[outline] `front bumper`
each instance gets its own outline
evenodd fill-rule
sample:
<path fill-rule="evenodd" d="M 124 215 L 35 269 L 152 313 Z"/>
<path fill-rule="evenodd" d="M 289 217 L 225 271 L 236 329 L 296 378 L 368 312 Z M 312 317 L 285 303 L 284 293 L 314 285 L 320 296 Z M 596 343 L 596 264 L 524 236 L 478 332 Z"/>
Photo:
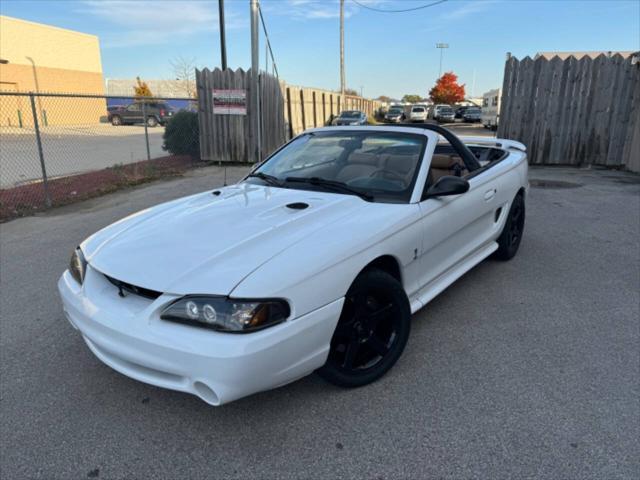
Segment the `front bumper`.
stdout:
<path fill-rule="evenodd" d="M 104 363 L 123 374 L 143 382 L 170 389 L 192 393 L 212 405 L 220 405 L 254 393 L 283 385 L 307 375 L 324 364 L 328 354 L 330 341 L 342 308 L 343 299 L 339 299 L 303 316 L 264 330 L 248 334 L 233 334 L 211 331 L 161 320 L 158 312 L 177 297 L 165 294 L 155 300 L 149 300 L 132 294 L 122 298 L 118 296 L 117 289 L 106 281 L 102 274 L 89 268 L 83 286 L 79 285 L 66 270 L 57 283 L 66 317 L 81 334 L 91 351 Z"/>

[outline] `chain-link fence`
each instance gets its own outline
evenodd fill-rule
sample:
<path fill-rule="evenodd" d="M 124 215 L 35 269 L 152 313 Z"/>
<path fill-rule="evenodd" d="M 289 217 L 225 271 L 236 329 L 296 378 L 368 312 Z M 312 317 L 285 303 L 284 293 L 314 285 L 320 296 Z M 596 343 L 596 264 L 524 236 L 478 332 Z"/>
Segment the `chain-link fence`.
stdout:
<path fill-rule="evenodd" d="M 138 183 L 162 176 L 179 173 L 194 165 L 199 158 L 199 139 L 196 101 L 188 98 L 143 98 L 88 95 L 0 92 L 0 220 L 27 214 L 55 205 L 61 205 L 80 198 L 87 198 L 119 187 Z"/>

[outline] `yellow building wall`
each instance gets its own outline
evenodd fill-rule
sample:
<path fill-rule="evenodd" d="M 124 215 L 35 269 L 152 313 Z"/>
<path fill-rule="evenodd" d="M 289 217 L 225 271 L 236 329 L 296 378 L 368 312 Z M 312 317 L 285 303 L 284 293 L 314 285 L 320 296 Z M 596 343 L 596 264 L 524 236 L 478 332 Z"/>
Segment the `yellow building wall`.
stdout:
<path fill-rule="evenodd" d="M 0 16 L 0 60 L 0 91 L 23 92 L 104 94 L 104 87 L 100 53 L 99 40 L 96 36 L 4 16 Z M 102 99 L 72 99 L 60 97 L 37 97 L 36 109 L 41 125 L 70 125 L 98 123 L 101 117 L 106 115 L 106 101 Z M 28 97 L 0 96 L 0 125 L 21 126 L 27 127 L 33 125 L 30 102 Z"/>

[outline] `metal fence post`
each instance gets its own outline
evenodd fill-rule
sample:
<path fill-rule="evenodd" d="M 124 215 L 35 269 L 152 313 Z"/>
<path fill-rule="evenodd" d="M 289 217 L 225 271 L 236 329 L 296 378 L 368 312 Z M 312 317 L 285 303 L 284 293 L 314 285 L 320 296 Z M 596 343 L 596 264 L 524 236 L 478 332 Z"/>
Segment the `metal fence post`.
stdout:
<path fill-rule="evenodd" d="M 144 124 L 145 140 L 146 144 L 147 160 L 151 160 L 150 154 L 150 150 L 148 132 L 147 120 L 146 107 L 146 100 L 142 100 L 142 104 L 143 120 Z"/>
<path fill-rule="evenodd" d="M 44 192 L 45 196 L 45 203 L 47 207 L 51 207 L 52 204 L 49 191 L 48 180 L 46 170 L 40 133 L 38 118 L 35 102 L 35 98 L 33 92 L 30 92 L 29 94 L 31 106 L 38 151 L 42 174 Z"/>

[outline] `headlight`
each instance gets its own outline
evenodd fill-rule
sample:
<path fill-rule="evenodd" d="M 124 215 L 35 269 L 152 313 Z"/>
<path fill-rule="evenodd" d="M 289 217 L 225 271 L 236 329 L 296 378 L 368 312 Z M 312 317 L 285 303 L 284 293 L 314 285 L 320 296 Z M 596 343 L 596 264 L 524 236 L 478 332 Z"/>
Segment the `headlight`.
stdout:
<path fill-rule="evenodd" d="M 82 252 L 79 246 L 73 253 L 71 257 L 69 266 L 69 270 L 73 278 L 80 284 L 82 284 L 85 276 L 86 268 L 87 263 Z"/>
<path fill-rule="evenodd" d="M 286 320 L 290 313 L 289 304 L 283 300 L 240 300 L 223 297 L 197 296 L 188 296 L 174 302 L 164 309 L 160 315 L 161 319 L 184 323 L 216 330 L 234 333 L 247 333 L 269 327 Z"/>

